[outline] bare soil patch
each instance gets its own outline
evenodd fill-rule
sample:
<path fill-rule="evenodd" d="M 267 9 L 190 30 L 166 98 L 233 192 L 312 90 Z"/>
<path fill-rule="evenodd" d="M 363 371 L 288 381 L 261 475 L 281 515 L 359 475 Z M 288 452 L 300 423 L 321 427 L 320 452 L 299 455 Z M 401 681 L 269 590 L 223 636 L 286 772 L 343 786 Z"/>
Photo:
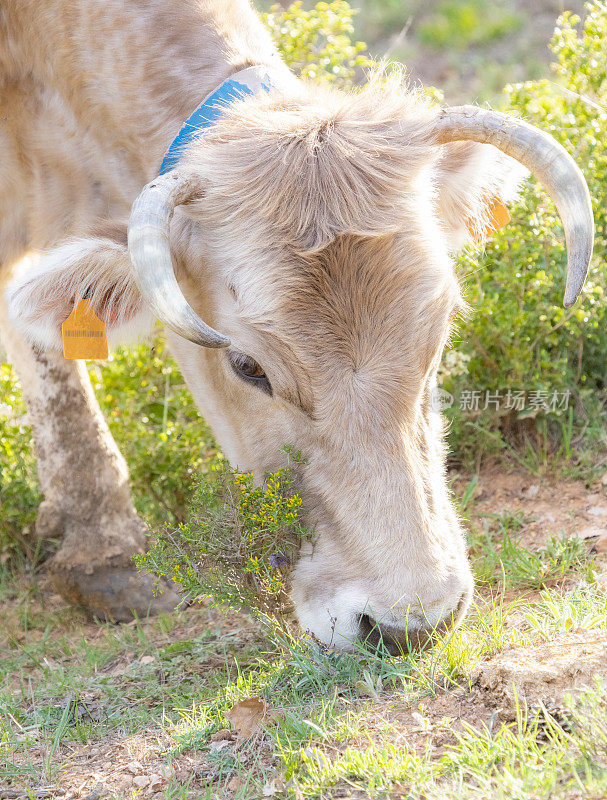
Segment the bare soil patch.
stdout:
<path fill-rule="evenodd" d="M 597 679 L 604 682 L 607 677 L 607 631 L 583 631 L 574 634 L 562 635 L 551 641 L 524 648 L 513 648 L 480 665 L 473 676 L 473 683 L 479 687 L 488 705 L 501 708 L 509 716 L 514 716 L 517 704 L 525 702 L 530 705 L 544 704 L 548 710 L 560 706 L 569 694 L 574 696 L 595 687 Z"/>
<path fill-rule="evenodd" d="M 526 546 L 542 546 L 552 536 L 575 536 L 585 539 L 592 539 L 607 535 L 607 483 L 598 482 L 589 488 L 583 481 L 566 480 L 549 476 L 536 477 L 517 467 L 507 472 L 495 463 L 482 470 L 474 494 L 474 507 L 471 520 L 479 523 L 497 514 L 508 512 L 521 514 L 526 522 L 520 530 L 521 538 Z M 469 479 L 465 477 L 457 480 L 455 484 L 456 493 L 462 493 Z"/>

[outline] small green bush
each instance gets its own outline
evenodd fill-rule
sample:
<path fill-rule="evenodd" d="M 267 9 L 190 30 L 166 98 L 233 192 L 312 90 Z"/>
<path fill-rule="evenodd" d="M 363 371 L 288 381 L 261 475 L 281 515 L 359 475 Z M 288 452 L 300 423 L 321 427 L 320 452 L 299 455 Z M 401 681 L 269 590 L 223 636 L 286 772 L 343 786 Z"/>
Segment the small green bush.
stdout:
<path fill-rule="evenodd" d="M 7 364 L 0 364 L 0 562 L 4 563 L 15 555 L 21 554 L 31 556 L 35 548 L 30 534 L 35 520 L 37 508 L 41 499 L 38 489 L 34 454 L 31 439 L 31 431 L 27 423 L 26 411 L 13 369 Z"/>
<path fill-rule="evenodd" d="M 174 525 L 184 521 L 197 482 L 207 463 L 216 454 L 216 447 L 209 428 L 201 417 L 176 364 L 167 351 L 162 336 L 157 336 L 153 341 L 118 349 L 108 361 L 89 365 L 89 373 L 101 407 L 115 439 L 129 466 L 133 494 L 137 511 L 154 527 L 165 524 Z"/>
<path fill-rule="evenodd" d="M 599 405 L 607 386 L 607 272 L 605 264 L 607 253 L 607 84 L 605 80 L 605 48 L 607 41 L 607 6 L 601 2 L 590 5 L 590 13 L 580 31 L 575 27 L 580 20 L 568 13 L 560 18 L 550 47 L 558 58 L 554 68 L 560 78 L 560 84 L 543 80 L 505 87 L 506 107 L 553 135 L 572 154 L 586 176 L 593 202 L 596 228 L 595 248 L 588 279 L 581 299 L 571 310 L 562 307 L 567 261 L 563 229 L 552 201 L 533 180 L 524 190 L 520 204 L 512 210 L 513 220 L 488 243 L 484 253 L 467 253 L 461 260 L 462 271 L 468 273 L 468 298 L 474 309 L 452 346 L 466 359 L 466 369 L 446 378 L 444 387 L 460 401 L 464 390 L 479 390 L 481 398 L 479 413 L 463 413 L 457 401 L 449 414 L 453 422 L 452 444 L 461 451 L 464 446 L 476 446 L 467 423 L 489 432 L 500 426 L 500 415 L 520 418 L 534 416 L 537 424 L 548 417 L 566 419 L 566 407 L 550 408 L 555 391 L 562 397 L 568 391 L 585 423 L 583 405 L 588 413 Z M 483 408 L 487 392 L 507 394 L 507 390 L 541 393 L 546 402 L 519 410 Z M 603 422 L 596 433 L 606 447 Z"/>
<path fill-rule="evenodd" d="M 363 54 L 366 44 L 351 40 L 354 29 L 352 22 L 355 11 L 345 0 L 335 0 L 331 2 L 318 2 L 311 11 L 305 10 L 300 0 L 296 0 L 286 10 L 274 5 L 263 17 L 286 63 L 304 78 L 324 83 L 346 86 L 352 83 L 357 69 L 371 66 L 372 62 Z"/>
<path fill-rule="evenodd" d="M 303 539 L 307 533 L 299 518 L 301 499 L 295 488 L 292 467 L 265 474 L 262 485 L 255 485 L 252 474 L 229 469 L 219 458 L 204 481 L 199 482 L 191 506 L 190 520 L 173 531 L 166 529 L 155 540 L 149 551 L 135 560 L 139 568 L 178 584 L 186 597 L 191 600 L 210 598 L 213 603 L 224 603 L 236 608 L 245 607 L 265 613 L 279 614 L 289 608 L 288 591 L 290 567 L 295 561 Z M 294 466 L 301 461 L 301 455 L 286 447 L 290 462 Z"/>

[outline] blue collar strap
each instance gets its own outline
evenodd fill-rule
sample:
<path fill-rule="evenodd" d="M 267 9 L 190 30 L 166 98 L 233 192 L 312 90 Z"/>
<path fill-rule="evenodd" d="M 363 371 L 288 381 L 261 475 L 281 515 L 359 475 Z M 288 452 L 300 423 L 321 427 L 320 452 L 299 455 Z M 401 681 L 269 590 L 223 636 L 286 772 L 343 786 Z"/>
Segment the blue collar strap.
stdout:
<path fill-rule="evenodd" d="M 228 107 L 235 101 L 256 93 L 262 89 L 267 92 L 284 82 L 284 75 L 276 73 L 274 83 L 271 78 L 271 74 L 275 71 L 268 67 L 256 66 L 247 68 L 236 73 L 220 85 L 217 89 L 207 96 L 200 106 L 190 115 L 171 144 L 162 161 L 159 174 L 163 175 L 176 167 L 181 156 L 183 149 L 205 129 L 214 124 L 225 112 Z"/>

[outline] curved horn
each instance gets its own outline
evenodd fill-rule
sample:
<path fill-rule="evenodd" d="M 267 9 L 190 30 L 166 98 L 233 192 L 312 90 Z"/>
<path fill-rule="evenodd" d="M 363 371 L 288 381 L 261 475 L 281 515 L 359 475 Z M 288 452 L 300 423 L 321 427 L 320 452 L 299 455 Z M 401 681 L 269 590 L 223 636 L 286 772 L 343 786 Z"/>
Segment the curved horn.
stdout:
<path fill-rule="evenodd" d="M 461 106 L 443 110 L 438 116 L 435 133 L 439 143 L 467 140 L 491 144 L 523 164 L 543 185 L 554 201 L 564 226 L 568 258 L 564 307 L 570 307 L 575 303 L 581 291 L 586 277 L 593 248 L 594 224 L 590 195 L 583 175 L 572 158 L 562 146 L 547 133 L 522 120 L 491 110 L 487 110 L 471 106 Z"/>
<path fill-rule="evenodd" d="M 193 179 L 185 177 L 176 170 L 158 178 L 146 185 L 132 206 L 128 229 L 128 245 L 135 281 L 144 299 L 161 321 L 179 335 L 201 346 L 219 348 L 228 346 L 231 342 L 228 338 L 213 329 L 200 319 L 185 299 L 176 279 L 171 256 L 169 238 L 169 226 L 175 207 L 186 202 L 201 192 Z"/>

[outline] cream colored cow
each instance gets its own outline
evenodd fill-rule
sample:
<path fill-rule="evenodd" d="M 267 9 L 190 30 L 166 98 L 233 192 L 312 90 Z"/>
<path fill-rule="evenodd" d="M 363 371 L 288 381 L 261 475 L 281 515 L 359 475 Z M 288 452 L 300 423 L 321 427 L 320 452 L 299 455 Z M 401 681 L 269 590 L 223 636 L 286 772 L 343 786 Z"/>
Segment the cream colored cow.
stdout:
<path fill-rule="evenodd" d="M 475 108 L 437 110 L 390 79 L 351 94 L 305 85 L 290 74 L 246 0 L 3 0 L 0 11 L 0 264 L 5 291 L 0 319 L 3 341 L 22 382 L 32 421 L 43 500 L 37 520 L 37 535 L 64 538 L 49 567 L 56 587 L 65 597 L 115 619 L 172 605 L 175 596 L 152 597 L 150 580 L 133 572 L 129 557 L 144 546 L 144 526 L 131 505 L 126 467 L 102 419 L 82 364 L 62 358 L 59 327 L 87 289 L 114 342 L 148 331 L 156 315 L 168 326 L 172 349 L 203 413 L 232 463 L 259 476 L 282 465 L 281 445 L 294 444 L 306 457 L 300 476 L 305 509 L 316 538 L 295 566 L 293 596 L 299 620 L 324 642 L 346 648 L 360 635 L 383 636 L 392 646 L 429 628 L 459 621 L 467 609 L 473 585 L 462 531 L 445 483 L 441 420 L 429 400 L 453 316 L 463 304 L 450 255 L 485 226 L 487 202 L 514 198 L 522 164 L 535 173 L 556 201 L 566 229 L 569 259 L 566 305 L 573 304 L 582 286 L 592 246 L 592 215 L 584 179 L 565 151 L 548 136 L 521 121 Z M 254 65 L 269 70 L 275 88 L 239 100 L 185 150 L 176 169 L 156 179 L 162 156 L 185 120 L 207 95 L 230 77 Z"/>

